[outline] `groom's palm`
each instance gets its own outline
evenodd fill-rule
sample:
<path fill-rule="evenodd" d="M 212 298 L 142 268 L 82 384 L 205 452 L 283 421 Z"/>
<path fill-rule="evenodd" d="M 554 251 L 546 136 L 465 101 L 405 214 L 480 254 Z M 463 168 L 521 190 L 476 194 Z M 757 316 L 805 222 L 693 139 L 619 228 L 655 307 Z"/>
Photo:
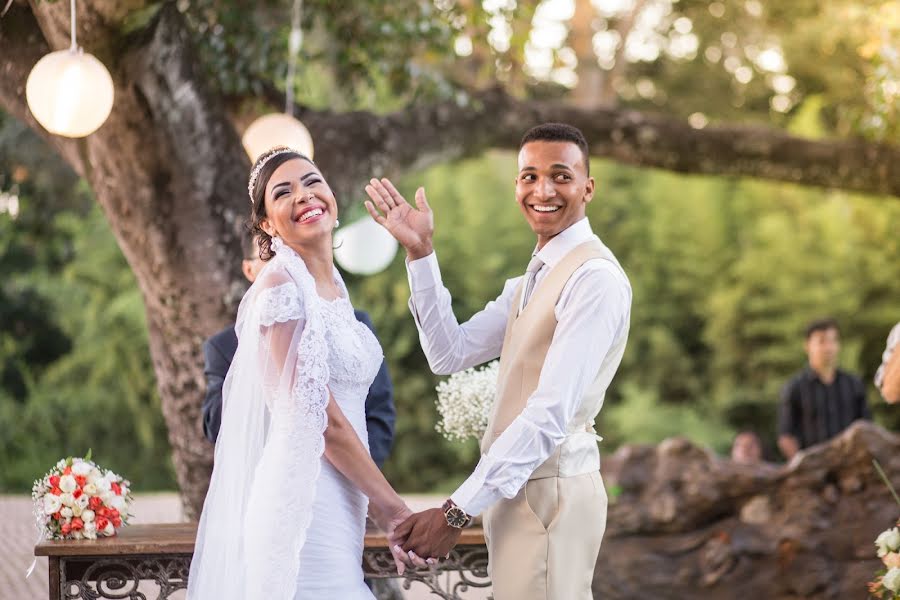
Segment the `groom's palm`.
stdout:
<path fill-rule="evenodd" d="M 423 188 L 419 188 L 416 193 L 416 207 L 411 206 L 387 178 L 379 180 L 373 178 L 365 189 L 372 201 L 365 203 L 368 211 L 374 220 L 385 228 L 408 251 L 430 252 L 431 240 L 434 229 L 433 213 L 427 201 Z"/>
<path fill-rule="evenodd" d="M 412 248 L 419 247 L 429 240 L 434 229 L 433 220 L 433 214 L 430 209 L 424 211 L 415 209 L 404 200 L 402 204 L 398 204 L 385 215 L 384 227 L 406 248 Z"/>

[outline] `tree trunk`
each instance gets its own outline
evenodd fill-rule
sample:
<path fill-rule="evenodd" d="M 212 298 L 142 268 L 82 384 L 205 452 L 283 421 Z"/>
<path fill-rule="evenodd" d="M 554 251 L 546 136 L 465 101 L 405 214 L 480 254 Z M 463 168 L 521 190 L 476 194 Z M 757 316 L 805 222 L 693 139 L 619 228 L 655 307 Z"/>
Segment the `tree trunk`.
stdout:
<path fill-rule="evenodd" d="M 68 46 L 68 4 L 62 3 L 13 4 L 0 25 L 0 106 L 40 133 L 92 187 L 125 256 L 134 271 L 145 301 L 151 350 L 176 471 L 187 514 L 195 517 L 202 505 L 211 466 L 212 448 L 202 436 L 199 415 L 203 386 L 201 340 L 232 322 L 245 284 L 241 275 L 239 231 L 249 210 L 245 187 L 249 163 L 223 104 L 206 86 L 207 78 L 193 50 L 185 20 L 172 3 L 79 2 L 79 42 L 109 67 L 115 86 L 115 106 L 107 122 L 95 134 L 78 141 L 50 135 L 33 120 L 24 101 L 25 82 L 30 69 L 45 52 Z M 900 195 L 900 149 L 861 141 L 808 141 L 764 128 L 736 127 L 696 130 L 680 120 L 613 109 L 580 110 L 561 103 L 518 100 L 496 89 L 472 95 L 466 103 L 449 101 L 380 116 L 365 112 L 341 113 L 299 111 L 316 141 L 316 158 L 343 205 L 361 199 L 363 183 L 371 176 L 390 175 L 498 147 L 515 148 L 526 127 L 545 121 L 567 121 L 583 129 L 597 155 L 632 164 L 692 173 L 750 176 L 875 193 Z M 141 10 L 146 24 L 131 33 L 122 33 L 124 15 L 132 17 Z"/>
<path fill-rule="evenodd" d="M 172 449 L 175 470 L 187 513 L 194 517 L 202 504 L 211 467 L 212 447 L 202 435 L 199 412 L 204 384 L 200 343 L 207 336 L 231 323 L 244 285 L 239 265 L 241 220 L 248 212 L 245 178 L 249 165 L 239 140 L 218 100 L 207 92 L 182 19 L 171 3 L 161 7 L 155 25 L 131 38 L 120 38 L 93 9 L 101 3 L 80 3 L 79 21 L 85 25 L 84 46 L 95 52 L 111 71 L 115 85 L 115 109 L 100 131 L 78 142 L 52 137 L 52 142 L 92 187 L 125 256 L 136 275 L 146 308 L 150 348 Z M 28 36 L 29 43 L 24 47 L 11 40 L 20 53 L 31 53 L 31 61 L 18 56 L 11 64 L 20 71 L 15 90 L 19 93 L 16 115 L 31 120 L 21 105 L 24 75 L 48 46 L 34 42 L 37 24 L 54 48 L 67 46 L 68 3 L 43 4 L 34 12 L 37 22 L 16 5 L 7 17 L 16 20 L 12 35 Z M 103 50 L 117 45 L 116 56 Z M 4 106 L 11 107 L 4 94 Z"/>
<path fill-rule="evenodd" d="M 900 509 L 874 469 L 871 459 L 876 458 L 896 485 L 900 476 L 900 437 L 868 422 L 858 422 L 830 443 L 809 449 L 788 465 L 741 465 L 717 457 L 683 439 L 670 439 L 657 446 L 626 446 L 604 461 L 603 473 L 607 486 L 616 486 L 622 491 L 609 508 L 607 529 L 594 577 L 594 597 L 609 600 L 640 598 L 702 598 L 712 600 L 730 600 L 734 598 L 763 598 L 772 600 L 865 598 L 866 584 L 881 567 L 873 543 L 878 533 L 895 525 Z"/>

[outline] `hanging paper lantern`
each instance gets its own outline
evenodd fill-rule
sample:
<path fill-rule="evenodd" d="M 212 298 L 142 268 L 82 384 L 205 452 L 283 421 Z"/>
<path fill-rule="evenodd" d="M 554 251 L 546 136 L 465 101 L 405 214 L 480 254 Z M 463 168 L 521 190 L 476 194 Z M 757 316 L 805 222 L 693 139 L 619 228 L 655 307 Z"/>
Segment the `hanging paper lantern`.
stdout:
<path fill-rule="evenodd" d="M 362 275 L 370 275 L 380 272 L 389 266 L 398 251 L 398 242 L 384 228 L 369 218 L 364 218 L 335 232 L 335 258 L 339 265 L 349 272 Z"/>
<path fill-rule="evenodd" d="M 265 152 L 275 146 L 286 146 L 298 150 L 308 157 L 313 159 L 313 142 L 310 134 L 306 127 L 298 120 L 292 116 L 285 113 L 272 113 L 258 118 L 248 127 L 243 136 L 242 143 L 252 162 Z"/>
<path fill-rule="evenodd" d="M 78 50 L 68 49 L 47 54 L 38 61 L 30 73 L 26 83 L 26 99 L 29 107 L 36 120 L 50 133 L 73 138 L 85 137 L 98 129 L 107 119 L 113 106 L 114 88 L 110 73 L 102 63 L 92 55 Z"/>

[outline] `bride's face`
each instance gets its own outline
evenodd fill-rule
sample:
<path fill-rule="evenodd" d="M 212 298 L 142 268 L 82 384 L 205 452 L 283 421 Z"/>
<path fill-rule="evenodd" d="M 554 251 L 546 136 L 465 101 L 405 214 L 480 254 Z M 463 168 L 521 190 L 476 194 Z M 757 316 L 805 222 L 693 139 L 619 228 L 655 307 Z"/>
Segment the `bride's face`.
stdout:
<path fill-rule="evenodd" d="M 337 217 L 337 206 L 333 193 L 318 169 L 308 161 L 299 158 L 286 161 L 274 171 L 266 184 L 264 201 L 267 218 L 261 223 L 263 229 L 271 236 L 278 235 L 286 244 L 303 246 L 322 241 L 326 236 L 330 241 Z"/>

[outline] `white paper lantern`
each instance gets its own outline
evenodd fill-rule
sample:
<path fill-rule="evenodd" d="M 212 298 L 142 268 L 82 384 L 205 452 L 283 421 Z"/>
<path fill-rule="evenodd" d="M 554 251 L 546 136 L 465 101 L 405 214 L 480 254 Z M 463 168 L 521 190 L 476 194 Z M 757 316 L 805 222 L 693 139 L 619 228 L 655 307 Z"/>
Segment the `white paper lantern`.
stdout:
<path fill-rule="evenodd" d="M 349 272 L 362 275 L 372 275 L 385 269 L 392 261 L 398 251 L 398 243 L 384 228 L 369 218 L 365 218 L 338 230 L 335 235 L 335 258 L 339 265 Z"/>
<path fill-rule="evenodd" d="M 73 138 L 84 137 L 96 131 L 107 119 L 113 106 L 114 94 L 113 81 L 106 67 L 92 55 L 78 50 L 67 49 L 47 54 L 38 61 L 30 73 L 26 83 L 26 99 L 33 116 L 50 133 Z"/>
<path fill-rule="evenodd" d="M 275 146 L 286 146 L 298 150 L 308 157 L 313 159 L 313 142 L 310 134 L 306 127 L 298 120 L 292 116 L 285 113 L 273 113 L 258 118 L 247 128 L 242 139 L 243 146 L 253 162 L 263 153 Z"/>

